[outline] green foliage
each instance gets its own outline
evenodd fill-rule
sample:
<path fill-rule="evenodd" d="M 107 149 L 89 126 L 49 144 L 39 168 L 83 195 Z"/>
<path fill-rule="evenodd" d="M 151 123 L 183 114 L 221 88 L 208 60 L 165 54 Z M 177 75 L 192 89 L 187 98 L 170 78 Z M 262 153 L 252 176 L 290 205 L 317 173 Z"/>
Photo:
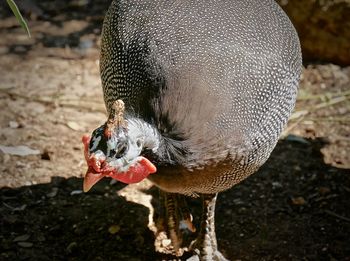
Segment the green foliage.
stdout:
<path fill-rule="evenodd" d="M 17 19 L 21 26 L 27 33 L 30 38 L 31 36 L 31 35 L 28 27 L 26 22 L 20 12 L 16 4 L 13 0 L 7 0 L 7 2 L 12 11 Z"/>

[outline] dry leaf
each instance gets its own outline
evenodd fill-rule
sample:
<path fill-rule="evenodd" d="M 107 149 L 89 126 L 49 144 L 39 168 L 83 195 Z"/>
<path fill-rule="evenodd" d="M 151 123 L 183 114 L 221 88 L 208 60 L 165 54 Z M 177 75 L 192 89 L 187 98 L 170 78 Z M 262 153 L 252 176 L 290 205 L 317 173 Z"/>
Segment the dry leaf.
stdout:
<path fill-rule="evenodd" d="M 25 234 L 23 235 L 18 236 L 12 240 L 14 241 L 12 242 L 17 242 L 24 241 L 28 240 L 30 237 L 30 235 L 29 234 Z"/>
<path fill-rule="evenodd" d="M 17 243 L 20 247 L 27 248 L 31 248 L 33 245 L 33 243 L 29 242 L 19 242 Z"/>
<path fill-rule="evenodd" d="M 40 152 L 39 150 L 35 150 L 30 148 L 26 146 L 6 146 L 0 145 L 0 149 L 3 153 L 12 155 L 23 156 L 32 155 L 36 155 L 40 154 Z"/>
<path fill-rule="evenodd" d="M 67 121 L 67 126 L 73 130 L 78 131 L 82 130 L 81 129 L 81 128 L 78 123 L 77 123 L 73 121 L 69 121 L 68 123 Z"/>
<path fill-rule="evenodd" d="M 292 204 L 295 205 L 304 205 L 306 204 L 306 200 L 302 197 L 295 197 L 297 198 L 292 198 Z"/>
<path fill-rule="evenodd" d="M 120 226 L 116 225 L 113 225 L 108 228 L 108 232 L 111 234 L 115 234 L 119 232 L 120 230 Z"/>

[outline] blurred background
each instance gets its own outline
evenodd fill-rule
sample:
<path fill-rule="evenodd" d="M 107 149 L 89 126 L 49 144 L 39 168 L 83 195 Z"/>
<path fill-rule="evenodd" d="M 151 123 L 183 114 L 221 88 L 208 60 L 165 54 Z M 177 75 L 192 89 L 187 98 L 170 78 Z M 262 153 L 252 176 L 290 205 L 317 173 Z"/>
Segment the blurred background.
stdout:
<path fill-rule="evenodd" d="M 91 131 L 106 120 L 98 66 L 100 35 L 104 15 L 111 1 L 103 0 L 17 0 L 17 4 L 27 22 L 31 35 L 30 39 L 21 27 L 5 1 L 0 2 L 0 171 L 1 218 L 0 260 L 168 260 L 169 257 L 154 253 L 154 235 L 148 217 L 154 210 L 153 205 L 157 203 L 157 191 L 147 182 L 126 187 L 106 181 L 100 184 L 89 194 L 82 194 L 82 177 L 86 170 L 80 136 Z M 220 249 L 231 260 L 350 260 L 350 23 L 350 0 L 280 0 L 277 1 L 290 17 L 300 36 L 304 66 L 296 108 L 282 137 L 270 159 L 259 172 L 229 191 L 221 194 L 218 207 L 217 231 Z M 193 208 L 198 208 L 200 203 L 193 201 Z"/>

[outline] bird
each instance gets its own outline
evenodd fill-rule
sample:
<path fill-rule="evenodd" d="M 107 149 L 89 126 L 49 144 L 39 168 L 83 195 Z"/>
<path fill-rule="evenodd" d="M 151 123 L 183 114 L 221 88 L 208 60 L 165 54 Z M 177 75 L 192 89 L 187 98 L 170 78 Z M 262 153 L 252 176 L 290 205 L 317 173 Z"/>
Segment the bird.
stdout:
<path fill-rule="evenodd" d="M 93 131 L 91 135 L 83 135 L 84 152 L 88 167 L 83 184 L 85 192 L 105 176 L 129 184 L 148 179 L 164 193 L 167 231 L 175 254 L 181 256 L 182 241 L 178 226 L 184 222 L 189 230 L 196 231 L 184 199 L 188 197 L 198 197 L 202 199 L 203 213 L 197 237 L 188 248 L 192 256 L 187 260 L 227 260 L 218 249 L 214 217 L 217 194 L 233 187 L 258 170 L 268 159 L 278 140 L 295 105 L 302 64 L 300 44 L 297 33 L 289 18 L 273 0 L 124 0 L 113 0 L 105 16 L 102 28 L 100 62 L 100 71 L 104 101 L 108 116 L 106 122 Z"/>

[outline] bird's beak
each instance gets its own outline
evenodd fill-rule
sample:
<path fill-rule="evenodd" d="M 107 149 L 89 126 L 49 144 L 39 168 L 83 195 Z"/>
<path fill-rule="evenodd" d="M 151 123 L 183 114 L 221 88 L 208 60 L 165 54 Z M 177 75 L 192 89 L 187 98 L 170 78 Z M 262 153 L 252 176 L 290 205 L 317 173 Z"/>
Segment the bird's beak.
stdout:
<path fill-rule="evenodd" d="M 84 192 L 88 192 L 93 186 L 105 176 L 106 176 L 106 172 L 103 172 L 100 170 L 101 166 L 101 162 L 94 158 L 89 157 L 88 149 L 91 138 L 89 135 L 85 135 L 82 137 L 82 141 L 84 145 L 84 152 L 85 158 L 88 164 L 88 169 L 84 178 L 83 186 L 83 190 Z"/>
<path fill-rule="evenodd" d="M 93 168 L 91 167 L 90 166 L 84 178 L 83 186 L 83 190 L 84 192 L 88 192 L 94 185 L 104 177 L 107 175 L 104 173 L 98 173 L 94 172 Z"/>

